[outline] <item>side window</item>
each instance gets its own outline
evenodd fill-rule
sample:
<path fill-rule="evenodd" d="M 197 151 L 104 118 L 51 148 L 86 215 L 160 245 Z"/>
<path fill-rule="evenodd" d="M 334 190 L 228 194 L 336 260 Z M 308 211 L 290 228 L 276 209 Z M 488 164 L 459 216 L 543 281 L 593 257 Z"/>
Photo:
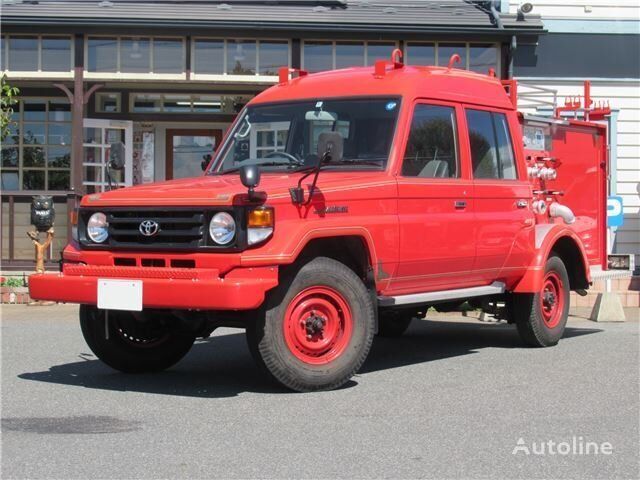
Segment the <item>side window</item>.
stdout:
<path fill-rule="evenodd" d="M 514 152 L 510 137 L 506 115 L 501 113 L 492 113 L 494 127 L 496 132 L 498 160 L 498 170 L 501 175 L 499 178 L 508 179 L 517 179 L 517 174 L 515 164 Z"/>
<path fill-rule="evenodd" d="M 469 132 L 473 174 L 474 178 L 481 179 L 517 179 L 513 148 L 505 114 L 478 110 L 467 110 L 466 114 Z"/>
<path fill-rule="evenodd" d="M 451 107 L 430 105 L 416 105 L 402 167 L 402 175 L 409 177 L 432 178 L 455 178 L 459 176 L 456 128 L 455 119 L 455 109 Z"/>

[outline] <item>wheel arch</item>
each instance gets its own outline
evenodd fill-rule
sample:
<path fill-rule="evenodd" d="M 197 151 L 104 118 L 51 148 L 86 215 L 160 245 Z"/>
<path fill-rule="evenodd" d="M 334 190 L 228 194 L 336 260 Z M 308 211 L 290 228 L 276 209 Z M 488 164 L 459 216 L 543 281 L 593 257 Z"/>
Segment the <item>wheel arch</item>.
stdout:
<path fill-rule="evenodd" d="M 567 269 L 571 290 L 587 289 L 591 281 L 587 256 L 581 240 L 574 231 L 560 224 L 544 224 L 536 226 L 535 255 L 524 276 L 515 286 L 513 290 L 516 293 L 534 293 L 539 291 L 542 287 L 545 265 L 550 255 L 554 254 L 560 257 Z"/>
<path fill-rule="evenodd" d="M 550 250 L 549 255 L 556 254 L 563 262 L 567 270 L 571 290 L 586 289 L 589 287 L 588 271 L 587 267 L 588 263 L 584 255 L 580 244 L 573 238 L 569 236 L 562 236 L 555 241 Z"/>
<path fill-rule="evenodd" d="M 321 256 L 331 258 L 344 264 L 354 271 L 365 283 L 369 287 L 376 283 L 373 268 L 375 260 L 375 252 L 371 249 L 367 240 L 364 236 L 355 234 L 346 234 L 329 236 L 320 235 L 309 239 L 300 250 L 295 258 L 293 265 L 305 263 L 313 258 Z"/>

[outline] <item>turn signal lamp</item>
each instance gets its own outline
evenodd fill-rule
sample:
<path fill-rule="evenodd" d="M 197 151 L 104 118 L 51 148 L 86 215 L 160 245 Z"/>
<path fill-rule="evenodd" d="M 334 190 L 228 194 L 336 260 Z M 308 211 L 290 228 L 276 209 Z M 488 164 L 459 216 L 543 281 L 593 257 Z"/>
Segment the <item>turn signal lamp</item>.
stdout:
<path fill-rule="evenodd" d="M 261 207 L 249 211 L 247 219 L 247 234 L 248 244 L 251 245 L 259 243 L 267 239 L 272 235 L 274 228 L 274 212 L 272 207 Z"/>
<path fill-rule="evenodd" d="M 72 234 L 72 239 L 77 242 L 78 240 L 78 209 L 74 209 L 69 211 L 69 222 L 71 226 Z"/>
<path fill-rule="evenodd" d="M 248 217 L 248 228 L 269 227 L 273 227 L 274 220 L 273 209 L 269 207 L 265 207 L 257 209 L 251 210 Z"/>

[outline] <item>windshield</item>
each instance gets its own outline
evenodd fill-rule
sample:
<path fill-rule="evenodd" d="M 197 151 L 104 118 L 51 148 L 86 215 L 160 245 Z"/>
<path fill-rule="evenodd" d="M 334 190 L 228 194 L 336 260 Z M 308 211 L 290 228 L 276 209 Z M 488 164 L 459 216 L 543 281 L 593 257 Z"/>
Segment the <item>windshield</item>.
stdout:
<path fill-rule="evenodd" d="M 367 99 L 342 99 L 314 100 L 286 103 L 249 106 L 237 122 L 217 160 L 209 173 L 225 173 L 235 171 L 244 165 L 260 165 L 264 171 L 277 170 L 301 169 L 315 166 L 325 153 L 318 150 L 327 149 L 323 134 L 329 131 L 332 141 L 341 143 L 340 148 L 334 151 L 326 168 L 345 168 L 384 169 L 387 162 L 395 128 L 400 102 L 399 98 L 371 98 Z"/>

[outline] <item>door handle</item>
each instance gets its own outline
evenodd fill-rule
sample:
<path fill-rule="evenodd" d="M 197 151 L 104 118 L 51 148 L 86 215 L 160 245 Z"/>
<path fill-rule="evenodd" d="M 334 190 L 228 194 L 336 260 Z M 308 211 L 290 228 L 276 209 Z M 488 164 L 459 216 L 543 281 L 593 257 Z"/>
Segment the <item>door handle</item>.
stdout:
<path fill-rule="evenodd" d="M 523 199 L 521 199 L 517 201 L 516 205 L 518 209 L 526 208 L 528 205 L 528 201 Z"/>
<path fill-rule="evenodd" d="M 454 203 L 455 208 L 458 209 L 465 209 L 467 205 L 467 202 L 463 200 L 456 200 Z"/>

